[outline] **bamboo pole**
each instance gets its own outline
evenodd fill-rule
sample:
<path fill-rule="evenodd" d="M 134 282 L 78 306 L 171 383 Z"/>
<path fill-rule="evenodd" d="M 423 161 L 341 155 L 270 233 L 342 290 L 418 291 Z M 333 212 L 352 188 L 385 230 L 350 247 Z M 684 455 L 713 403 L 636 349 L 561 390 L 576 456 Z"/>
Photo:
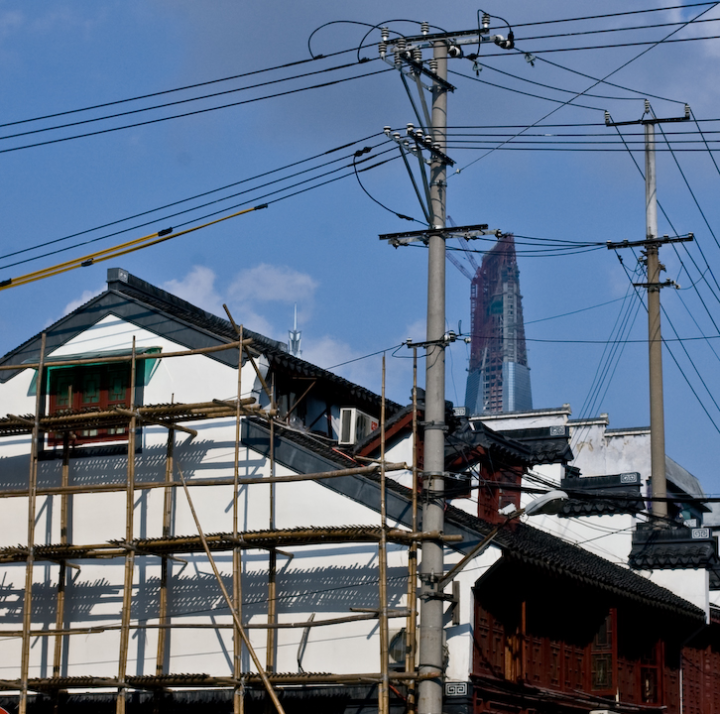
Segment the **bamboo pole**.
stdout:
<path fill-rule="evenodd" d="M 134 562 L 135 550 L 128 548 L 125 554 L 125 566 L 123 592 L 122 619 L 118 675 L 118 690 L 116 704 L 116 714 L 124 714 L 126 706 L 126 693 L 127 687 L 125 681 L 127 666 L 132 598 L 132 589 L 134 570 Z M 126 543 L 131 544 L 134 538 L 135 456 L 135 441 L 136 419 L 134 415 L 130 418 L 128 430 L 128 449 L 126 511 Z M 136 339 L 133 335 L 130 388 L 131 411 L 135 410 L 136 364 Z"/>
<path fill-rule="evenodd" d="M 276 623 L 277 611 L 277 555 L 275 549 L 271 548 L 268 555 L 268 595 L 267 624 L 271 626 L 267 630 L 266 653 L 266 670 L 270 673 L 274 672 L 275 660 L 276 633 L 272 625 Z M 271 479 L 275 477 L 275 457 L 274 453 L 275 431 L 275 420 L 270 420 L 270 434 L 269 457 L 270 475 Z M 275 530 L 275 482 L 269 482 L 269 526 L 270 530 Z M 273 373 L 271 392 L 271 407 L 275 408 L 275 381 Z M 268 705 L 265 710 L 270 710 Z"/>
<path fill-rule="evenodd" d="M 167 626 L 169 622 L 167 615 L 168 599 L 169 560 L 165 555 L 161 559 L 161 568 L 159 602 L 159 624 L 163 625 L 158 634 L 156 665 L 156 675 L 164 674 L 165 662 L 165 656 L 167 645 Z M 165 488 L 164 492 L 162 529 L 163 537 L 169 537 L 171 532 L 172 502 L 172 490 L 168 484 L 172 481 L 173 475 L 174 441 L 174 429 L 168 429 L 165 476 Z"/>
<path fill-rule="evenodd" d="M 286 482 L 311 481 L 355 475 L 365 475 L 375 473 L 381 469 L 379 464 L 310 474 L 297 474 L 285 476 L 251 478 L 238 480 L 238 486 Z M 53 487 L 37 488 L 37 495 L 51 495 L 88 493 L 117 492 L 126 490 L 126 485 L 121 483 L 114 484 L 76 485 Z M 182 483 L 174 481 L 168 484 L 162 481 L 156 482 L 136 482 L 135 486 L 136 490 L 145 490 L 170 487 L 175 488 L 181 487 Z M 228 477 L 212 479 L 195 479 L 189 484 L 193 487 L 212 486 L 226 486 L 230 482 Z M 14 489 L 0 492 L 0 498 L 29 497 L 29 492 L 25 489 Z M 392 463 L 385 466 L 385 471 L 407 470 L 407 463 Z"/>
<path fill-rule="evenodd" d="M 243 351 L 239 348 L 238 356 L 237 401 L 235 441 L 234 462 L 233 507 L 233 537 L 237 539 L 239 530 L 239 455 L 241 432 L 241 424 L 240 403 L 242 395 L 242 363 Z M 242 551 L 241 547 L 234 547 L 233 552 L 233 602 L 238 621 L 242 621 Z M 237 626 L 233 622 L 233 671 L 235 679 L 242 681 L 242 659 L 243 651 L 242 639 Z M 233 714 L 244 714 L 244 686 L 234 686 L 233 697 Z M 241 324 L 237 331 L 239 340 L 242 344 L 243 336 L 243 328 Z"/>
<path fill-rule="evenodd" d="M 385 387 L 386 371 L 385 356 L 383 352 L 382 368 L 381 414 L 380 423 L 380 449 L 381 469 L 380 473 L 381 503 L 381 535 L 378 547 L 379 573 L 379 622 L 381 680 L 378 689 L 378 714 L 389 714 L 389 669 L 388 652 L 389 642 L 387 596 L 387 530 L 385 476 Z"/>
<path fill-rule="evenodd" d="M 274 623 L 272 629 L 301 629 L 313 627 L 329 626 L 359 621 L 379 619 L 379 611 L 372 612 L 310 621 Z M 168 622 L 164 624 L 159 623 L 131 624 L 129 629 L 136 630 L 203 629 L 219 630 L 236 628 L 235 623 L 174 623 Z M 105 625 L 80 628 L 64 628 L 56 630 L 30 630 L 30 637 L 47 637 L 98 634 L 111 631 L 117 631 L 121 629 L 121 625 Z M 22 636 L 22 630 L 0 630 L 0 638 L 4 637 L 13 638 Z M 408 613 L 404 610 L 388 610 L 388 618 L 406 618 Z M 246 623 L 242 626 L 246 629 L 266 629 L 271 626 L 266 623 Z"/>
<path fill-rule="evenodd" d="M 408 580 L 407 603 L 408 614 L 406 626 L 406 648 L 405 667 L 406 671 L 415 671 L 416 663 L 417 600 L 417 541 L 413 541 L 409 547 L 408 556 Z M 418 442 L 417 385 L 417 347 L 413 347 L 413 379 L 412 402 L 413 409 L 412 426 L 413 459 L 412 470 L 412 531 L 417 532 L 417 525 L 418 502 L 417 498 L 418 486 Z M 407 698 L 408 712 L 415 711 L 416 697 L 414 681 L 409 683 Z"/>
<path fill-rule="evenodd" d="M 64 623 L 64 614 L 67 564 L 62 559 L 59 570 L 56 603 L 56 630 L 62 630 Z M 68 545 L 68 518 L 69 498 L 68 494 L 62 494 L 61 499 L 60 528 L 60 541 L 62 545 Z M 66 433 L 63 438 L 63 460 L 61 474 L 61 482 L 63 486 L 67 486 L 69 481 L 69 434 Z M 63 638 L 59 634 L 55 639 L 53 665 L 53 676 L 60 677 Z"/>
<path fill-rule="evenodd" d="M 21 669 L 19 707 L 19 714 L 26 714 L 27 710 L 30 646 L 30 635 L 32 611 L 32 595 L 37 489 L 39 424 L 44 394 L 43 384 L 46 341 L 46 334 L 44 331 L 41 338 L 40 357 L 38 368 L 36 384 L 35 421 L 32 434 L 29 472 L 28 501 L 28 526 L 25 589 L 23 603 L 23 631 L 21 649 Z"/>
<path fill-rule="evenodd" d="M 199 521 L 181 466 L 178 461 L 178 469 L 185 494 L 207 557 L 230 612 L 245 644 L 266 690 L 275 707 L 278 714 L 285 714 L 284 710 L 252 645 L 233 606 L 232 601 L 223 582 Z"/>
<path fill-rule="evenodd" d="M 220 345 L 166 353 L 155 353 L 139 355 L 135 355 L 134 360 L 159 359 L 212 353 L 240 347 L 241 343 L 237 341 Z M 52 367 L 65 366 L 77 366 L 91 364 L 100 364 L 120 362 L 128 362 L 133 359 L 132 355 L 86 358 L 71 360 L 52 361 Z M 21 364 L 0 365 L 0 371 L 8 371 L 40 368 L 40 363 L 25 363 Z M 242 344 L 243 349 L 252 343 L 252 339 L 246 339 Z"/>

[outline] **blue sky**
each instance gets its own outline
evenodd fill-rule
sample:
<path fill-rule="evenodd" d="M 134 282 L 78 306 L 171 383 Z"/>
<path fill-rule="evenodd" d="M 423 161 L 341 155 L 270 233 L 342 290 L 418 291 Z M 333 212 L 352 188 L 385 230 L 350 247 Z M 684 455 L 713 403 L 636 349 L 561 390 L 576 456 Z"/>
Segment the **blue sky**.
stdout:
<path fill-rule="evenodd" d="M 377 234 L 408 229 L 410 225 L 370 201 L 352 177 L 274 204 L 269 208 L 119 259 L 1 293 L 0 352 L 8 351 L 104 287 L 106 267 L 118 266 L 218 313 L 227 301 L 238 322 L 284 340 L 297 302 L 305 357 L 326 368 L 424 335 L 427 254 L 423 248 L 392 249 L 378 241 Z M 111 222 L 275 169 L 414 120 L 397 72 L 388 72 L 333 86 L 140 127 L 1 154 L 0 228 L 2 255 Z M 380 2 L 240 3 L 227 0 L 119 0 L 34 3 L 0 0 L 0 124 L 16 121 L 281 65 L 308 57 L 307 36 L 321 24 L 338 19 L 374 24 L 397 18 L 458 30 L 473 28 L 478 6 L 472 3 Z M 644 186 L 627 152 L 497 151 L 449 178 L 448 211 L 458 224 L 485 223 L 524 236 L 582 241 L 639 240 L 644 234 Z M 452 76 L 457 89 L 449 98 L 449 123 L 454 126 L 529 125 L 560 104 L 510 91 L 519 90 L 563 101 L 573 94 L 531 84 L 493 70 L 578 93 L 594 83 L 568 69 L 601 78 L 639 54 L 645 46 L 540 54 L 543 49 L 660 40 L 672 27 L 532 40 L 535 36 L 690 20 L 704 6 L 580 22 L 521 27 L 523 23 L 665 6 L 654 2 L 607 0 L 602 5 L 550 0 L 542 3 L 516 0 L 511 3 L 487 2 L 483 9 L 502 14 L 514 27 L 518 46 L 567 67 L 562 69 L 537 60 L 532 67 L 519 53 L 487 58 L 479 78 L 511 90 Z M 623 298 L 629 282 L 613 252 L 604 250 L 559 257 L 519 257 L 535 407 L 570 405 L 579 417 L 623 302 L 553 320 L 534 321 Z M 671 248 L 661 251 L 669 276 L 689 290 L 663 292 L 663 304 L 681 337 L 719 336 L 720 308 L 713 274 L 720 270 L 720 252 L 669 153 L 658 154 L 658 194 L 678 232 L 694 231 L 697 244 L 681 255 L 690 272 L 690 279 Z M 642 92 L 690 103 L 698 119 L 720 118 L 716 77 L 720 40 L 661 44 L 611 77 L 611 81 Z M 719 434 L 666 352 L 665 359 L 667 453 L 703 480 L 708 492 L 720 493 L 714 454 Z M 591 412 L 609 412 L 612 428 L 648 424 L 646 344 L 626 344 L 604 397 Z M 642 116 L 642 95 L 599 84 L 580 102 L 595 109 L 564 106 L 543 123 L 602 123 L 604 108 L 618 121 Z M 675 342 L 672 350 L 716 424 L 720 424 L 717 340 L 684 342 L 698 373 Z M 676 154 L 712 229 L 720 234 L 719 172 L 704 151 Z M 394 161 L 362 175 L 367 190 L 398 213 L 421 216 L 401 162 Z M 203 215 L 201 211 L 162 221 L 169 210 L 149 215 L 150 225 L 97 243 L 10 268 L 11 258 L 0 259 L 2 280 Z M 130 117 L 135 120 L 255 97 L 382 69 L 374 63 Z M 278 79 L 347 62 L 351 54 L 160 98 L 166 101 Z M 448 326 L 469 326 L 469 281 L 448 263 Z M 313 37 L 313 52 L 326 54 L 356 46 L 365 28 L 351 24 L 326 27 Z M 448 399 L 463 402 L 467 347 L 457 342 L 448 353 Z M 154 104 L 147 101 L 0 129 L 0 136 Z M 388 392 L 395 400 L 406 401 L 411 379 L 409 360 L 388 358 Z M 378 357 L 346 364 L 341 373 L 379 391 L 380 365 Z M 1 149 L 116 125 L 120 120 L 0 140 Z M 720 24 L 709 22 L 682 30 L 675 38 L 719 34 Z M 682 116 L 682 104 L 651 99 L 658 116 Z M 547 133 L 594 131 L 610 139 L 614 130 L 597 127 L 543 129 Z M 629 334 L 631 340 L 644 340 L 647 320 L 640 311 Z M 461 168 L 484 153 L 458 149 L 451 154 Z M 474 77 L 468 60 L 457 60 L 449 69 Z M 400 32 L 418 32 L 413 22 L 392 24 Z M 637 265 L 628 250 L 622 255 L 630 271 Z M 666 130 L 696 129 L 690 124 L 666 126 Z M 720 19 L 719 10 L 710 10 L 702 19 Z M 106 230 L 87 233 L 82 240 L 105 235 Z M 671 232 L 661 215 L 660 231 Z"/>

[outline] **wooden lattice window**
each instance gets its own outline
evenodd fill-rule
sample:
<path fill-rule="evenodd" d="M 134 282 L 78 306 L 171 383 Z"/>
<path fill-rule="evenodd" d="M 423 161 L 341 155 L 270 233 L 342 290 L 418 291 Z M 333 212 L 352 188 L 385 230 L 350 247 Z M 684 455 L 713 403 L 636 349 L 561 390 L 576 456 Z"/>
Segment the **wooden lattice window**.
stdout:
<path fill-rule="evenodd" d="M 593 640 L 590 656 L 591 666 L 591 688 L 594 693 L 611 694 L 615 692 L 617 679 L 617 621 L 616 612 L 613 608 L 602 622 Z"/>
<path fill-rule="evenodd" d="M 130 387 L 130 363 L 115 363 L 113 364 L 50 368 L 48 379 L 49 415 L 54 415 L 71 410 L 91 409 L 100 411 L 119 406 L 129 407 L 131 402 Z M 75 433 L 72 443 L 76 445 L 89 443 L 122 440 L 127 439 L 127 427 L 119 427 L 86 429 Z M 49 445 L 55 445 L 62 442 L 62 434 L 49 434 Z"/>

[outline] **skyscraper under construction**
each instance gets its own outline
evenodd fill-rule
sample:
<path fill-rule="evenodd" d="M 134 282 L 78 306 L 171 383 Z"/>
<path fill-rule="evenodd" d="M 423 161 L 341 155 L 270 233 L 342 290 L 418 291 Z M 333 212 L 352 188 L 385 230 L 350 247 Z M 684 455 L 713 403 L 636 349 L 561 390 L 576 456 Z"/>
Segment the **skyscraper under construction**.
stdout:
<path fill-rule="evenodd" d="M 465 405 L 471 415 L 529 410 L 533 408 L 523 318 L 518 269 L 513 235 L 507 234 L 501 237 L 495 247 L 485 256 L 472 281 L 471 288 L 471 352 L 466 390 Z"/>

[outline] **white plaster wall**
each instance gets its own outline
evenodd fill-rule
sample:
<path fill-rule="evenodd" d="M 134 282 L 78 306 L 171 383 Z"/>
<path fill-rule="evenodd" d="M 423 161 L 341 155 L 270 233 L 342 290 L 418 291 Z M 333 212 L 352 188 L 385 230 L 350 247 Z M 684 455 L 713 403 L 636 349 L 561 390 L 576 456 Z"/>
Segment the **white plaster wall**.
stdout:
<path fill-rule="evenodd" d="M 281 621 L 305 622 L 313 612 L 318 620 L 347 615 L 351 606 L 378 607 L 378 545 L 351 543 L 288 548 L 278 555 L 278 616 Z M 65 628 L 95 628 L 92 633 L 63 637 L 66 659 L 61 675 L 116 676 L 119 650 L 124 558 L 108 560 L 77 560 L 69 571 Z M 199 479 L 228 479 L 227 485 L 190 488 L 204 532 L 231 531 L 235 429 L 233 418 L 188 424 L 199 431 L 196 438 L 176 433 L 175 460 L 190 484 Z M 144 392 L 144 403 L 207 401 L 236 396 L 238 371 L 205 355 L 157 360 Z M 360 525 L 379 525 L 379 515 L 364 505 L 331 491 L 318 482 L 279 483 L 275 485 L 276 527 Z M 311 629 L 302 665 L 306 671 L 352 672 L 380 670 L 377 619 Z M 169 611 L 175 623 L 232 623 L 204 554 L 178 554 L 183 562 L 169 561 Z M 195 671 L 221 675 L 232 673 L 232 629 L 179 629 L 169 634 L 167 664 L 170 673 Z M 76 545 L 125 539 L 126 495 L 119 492 L 71 495 L 69 537 Z M 54 352 L 56 356 L 130 348 L 134 335 L 138 347 L 161 347 L 164 353 L 185 348 L 110 315 Z M 472 654 L 472 594 L 470 588 L 499 555 L 494 548 L 474 560 L 461 575 L 460 627 L 447 626 L 450 679 L 467 680 Z M 263 549 L 243 551 L 243 619 L 257 624 L 266 621 L 268 554 Z M 157 624 L 160 559 L 154 556 L 137 557 L 134 569 L 132 623 Z M 135 462 L 137 483 L 164 481 L 167 432 L 162 427 L 144 426 Z M 25 564 L 0 565 L 0 630 L 21 629 Z M 41 562 L 34 567 L 33 608 L 34 628 L 54 628 L 56 589 L 60 566 Z M 127 471 L 126 455 L 71 459 L 70 483 L 124 483 Z M 27 488 L 30 439 L 20 437 L 0 443 L 0 488 Z M 134 537 L 161 536 L 163 488 L 136 491 L 134 507 Z M 253 530 L 269 528 L 269 484 L 243 486 L 239 493 L 240 529 Z M 0 547 L 25 542 L 27 532 L 27 499 L 0 497 Z M 33 370 L 25 370 L 0 387 L 0 414 L 34 412 Z M 129 674 L 154 673 L 158 629 L 132 630 L 128 658 Z M 406 607 L 407 549 L 390 544 L 388 551 L 389 606 Z M 60 539 L 60 496 L 38 498 L 36 543 L 57 543 Z M 297 655 L 303 628 L 277 630 L 277 671 L 298 671 Z M 32 640 L 30 676 L 51 676 L 55 638 L 39 637 Z M 197 532 L 183 490 L 173 490 L 172 534 L 193 535 Z M 20 637 L 4 638 L 0 656 L 0 679 L 20 677 Z M 270 475 L 270 463 L 263 455 L 241 446 L 239 453 L 239 478 Z M 60 460 L 39 463 L 40 484 L 60 484 Z M 409 438 L 388 451 L 388 459 L 411 462 L 412 451 Z M 215 561 L 229 586 L 232 568 L 231 553 L 217 553 Z M 249 634 L 262 662 L 265 658 L 266 630 L 252 629 Z M 243 367 L 243 396 L 259 388 L 251 365 Z M 458 552 L 446 549 L 448 566 L 460 559 Z M 390 620 L 391 632 L 405 626 L 405 619 Z M 409 471 L 392 475 L 403 483 L 409 479 Z M 278 464 L 275 475 L 293 473 Z M 243 667 L 252 669 L 246 652 Z"/>
<path fill-rule="evenodd" d="M 709 622 L 709 606 L 710 602 L 709 583 L 709 574 L 707 570 L 691 569 L 677 569 L 671 570 L 660 569 L 652 571 L 636 571 L 655 583 L 667 589 L 702 609 L 706 617 L 706 622 Z"/>

